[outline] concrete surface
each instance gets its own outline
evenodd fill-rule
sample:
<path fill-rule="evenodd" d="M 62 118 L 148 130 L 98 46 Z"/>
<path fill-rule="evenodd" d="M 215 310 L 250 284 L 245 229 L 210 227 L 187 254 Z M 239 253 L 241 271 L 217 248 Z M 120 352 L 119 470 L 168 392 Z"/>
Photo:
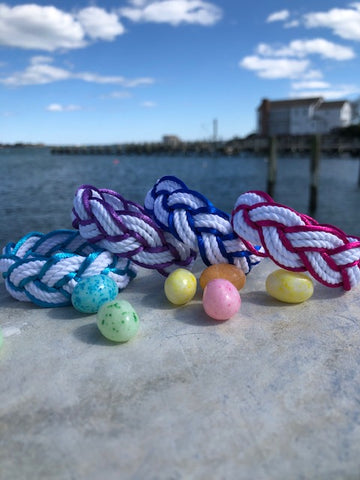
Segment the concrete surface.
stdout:
<path fill-rule="evenodd" d="M 122 296 L 133 304 L 140 316 L 141 326 L 137 337 L 127 344 L 115 345 L 102 338 L 92 316 L 84 316 L 69 308 L 43 310 L 11 299 L 0 281 L 0 323 L 5 337 L 0 359 L 0 480 L 78 480 L 100 480 L 265 479 L 360 479 L 360 304 L 359 289 L 346 293 L 316 284 L 314 296 L 302 305 L 285 305 L 267 296 L 264 285 L 267 274 L 277 267 L 269 261 L 264 261 L 249 275 L 243 292 L 241 313 L 229 321 L 219 324 L 208 319 L 202 310 L 200 291 L 192 304 L 179 308 L 172 307 L 163 296 L 163 278 L 158 274 L 143 270 Z"/>

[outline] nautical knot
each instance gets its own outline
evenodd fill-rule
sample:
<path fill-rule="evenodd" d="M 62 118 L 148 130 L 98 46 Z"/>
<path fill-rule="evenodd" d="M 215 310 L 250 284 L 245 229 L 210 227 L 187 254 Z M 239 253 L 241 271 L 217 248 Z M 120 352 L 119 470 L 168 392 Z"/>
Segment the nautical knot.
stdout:
<path fill-rule="evenodd" d="M 12 297 L 21 301 L 30 301 L 42 307 L 59 307 L 71 304 L 71 295 L 76 284 L 82 279 L 98 274 L 108 275 L 116 282 L 120 290 L 124 289 L 132 278 L 136 277 L 136 270 L 127 259 L 120 259 L 109 252 L 92 245 L 85 241 L 76 230 L 57 230 L 46 234 L 32 232 L 23 237 L 16 243 L 8 243 L 0 256 L 0 271 L 5 279 L 6 288 Z"/>
<path fill-rule="evenodd" d="M 182 181 L 173 176 L 164 176 L 156 182 L 154 186 L 147 194 L 145 200 L 145 209 L 156 221 L 163 230 L 170 233 L 176 238 L 192 250 L 200 252 L 201 258 L 206 265 L 225 263 L 235 264 L 247 274 L 253 266 L 259 263 L 260 259 L 257 255 L 257 246 L 251 252 L 233 231 L 228 215 L 217 208 L 201 194 L 188 188 Z"/>
<path fill-rule="evenodd" d="M 130 259 L 139 266 L 154 269 L 165 275 L 175 268 L 191 265 L 197 254 L 170 235 L 168 235 L 160 229 L 156 222 L 147 215 L 143 207 L 133 202 L 127 200 L 114 191 L 106 189 L 98 189 L 90 185 L 82 185 L 77 191 L 75 195 L 72 213 L 72 224 L 80 233 L 83 238 L 121 257 Z"/>
<path fill-rule="evenodd" d="M 250 191 L 239 196 L 232 213 L 232 221 L 233 229 L 244 242 L 250 250 L 254 250 L 251 243 L 261 243 L 265 251 L 264 256 L 269 256 L 276 264 L 285 269 L 293 271 L 307 271 L 317 280 L 327 286 L 332 287 L 342 286 L 345 290 L 349 290 L 360 282 L 360 238 L 348 236 L 338 228 L 330 225 L 322 225 L 312 218 L 283 205 L 276 203 L 267 193 L 256 191 Z"/>

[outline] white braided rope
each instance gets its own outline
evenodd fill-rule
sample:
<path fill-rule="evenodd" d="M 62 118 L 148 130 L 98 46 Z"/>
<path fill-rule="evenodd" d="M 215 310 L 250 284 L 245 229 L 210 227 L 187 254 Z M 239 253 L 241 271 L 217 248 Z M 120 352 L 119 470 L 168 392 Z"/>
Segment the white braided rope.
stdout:
<path fill-rule="evenodd" d="M 120 290 L 124 289 L 132 278 L 136 275 L 136 270 L 133 265 L 130 269 L 129 260 L 116 257 L 107 251 L 102 251 L 84 241 L 77 232 L 69 230 L 51 232 L 48 236 L 36 232 L 30 233 L 16 244 L 8 244 L 0 257 L 0 272 L 5 278 L 5 286 L 11 296 L 20 301 L 31 301 L 41 306 L 60 306 L 69 304 L 71 295 L 75 286 L 81 279 L 102 273 L 107 275 L 113 279 Z"/>
<path fill-rule="evenodd" d="M 171 235 L 162 231 L 146 213 L 141 206 L 126 200 L 115 192 L 103 189 L 97 189 L 93 186 L 85 185 L 78 189 L 75 195 L 72 214 L 73 226 L 78 229 L 82 237 L 95 244 L 119 256 L 128 258 L 140 266 L 147 268 L 154 268 L 165 274 L 180 266 L 189 265 L 193 262 L 195 255 L 188 247 Z"/>
<path fill-rule="evenodd" d="M 144 204 L 146 209 L 162 229 L 169 232 L 192 250 L 199 251 L 204 261 L 207 265 L 222 263 L 233 263 L 247 274 L 252 266 L 260 262 L 260 257 L 250 253 L 240 238 L 235 235 L 227 215 L 214 207 L 206 198 L 197 192 L 188 189 L 184 183 L 174 177 L 164 177 L 157 181 L 154 187 L 146 195 Z"/>
<path fill-rule="evenodd" d="M 321 225 L 312 218 L 297 212 L 283 205 L 277 204 L 266 194 L 262 192 L 248 192 L 243 194 L 237 199 L 232 217 L 233 230 L 246 242 L 262 244 L 266 253 L 282 268 L 295 271 L 308 271 L 314 278 L 328 286 L 335 287 L 342 286 L 347 290 L 360 283 L 360 239 L 356 237 L 349 237 L 339 229 L 330 225 Z"/>

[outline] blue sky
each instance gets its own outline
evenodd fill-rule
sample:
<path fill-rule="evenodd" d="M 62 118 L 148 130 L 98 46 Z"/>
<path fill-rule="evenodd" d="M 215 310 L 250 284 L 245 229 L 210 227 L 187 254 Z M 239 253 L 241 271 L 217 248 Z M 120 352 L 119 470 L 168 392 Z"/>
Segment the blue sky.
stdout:
<path fill-rule="evenodd" d="M 42 142 L 50 144 L 120 143 L 125 142 L 160 141 L 164 134 L 174 134 L 187 141 L 211 138 L 214 118 L 218 119 L 218 134 L 223 139 L 247 135 L 256 129 L 256 109 L 262 98 L 278 99 L 292 97 L 322 96 L 328 99 L 357 99 L 360 95 L 360 2 L 314 0 L 309 2 L 270 0 L 245 1 L 241 0 L 181 0 L 37 1 L 33 3 L 6 2 L 0 5 L 0 142 Z"/>

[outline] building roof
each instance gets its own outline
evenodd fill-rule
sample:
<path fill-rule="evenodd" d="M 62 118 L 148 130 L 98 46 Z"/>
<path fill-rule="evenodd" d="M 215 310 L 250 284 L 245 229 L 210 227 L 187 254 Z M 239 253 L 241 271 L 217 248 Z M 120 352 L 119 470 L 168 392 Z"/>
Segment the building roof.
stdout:
<path fill-rule="evenodd" d="M 349 102 L 346 100 L 343 100 L 339 101 L 327 101 L 320 104 L 319 109 L 325 109 L 340 108 L 345 104 Z"/>
<path fill-rule="evenodd" d="M 302 98 L 294 99 L 282 100 L 270 101 L 271 108 L 272 107 L 287 107 L 304 106 L 311 105 L 315 103 L 317 103 L 323 100 L 322 97 L 314 97 L 310 98 Z"/>
<path fill-rule="evenodd" d="M 263 106 L 264 104 L 268 104 L 268 108 L 284 108 L 299 107 L 304 106 L 304 107 L 319 103 L 324 101 L 322 97 L 312 97 L 308 98 L 297 98 L 289 99 L 275 100 L 271 100 L 264 98 L 258 108 L 259 111 Z"/>

